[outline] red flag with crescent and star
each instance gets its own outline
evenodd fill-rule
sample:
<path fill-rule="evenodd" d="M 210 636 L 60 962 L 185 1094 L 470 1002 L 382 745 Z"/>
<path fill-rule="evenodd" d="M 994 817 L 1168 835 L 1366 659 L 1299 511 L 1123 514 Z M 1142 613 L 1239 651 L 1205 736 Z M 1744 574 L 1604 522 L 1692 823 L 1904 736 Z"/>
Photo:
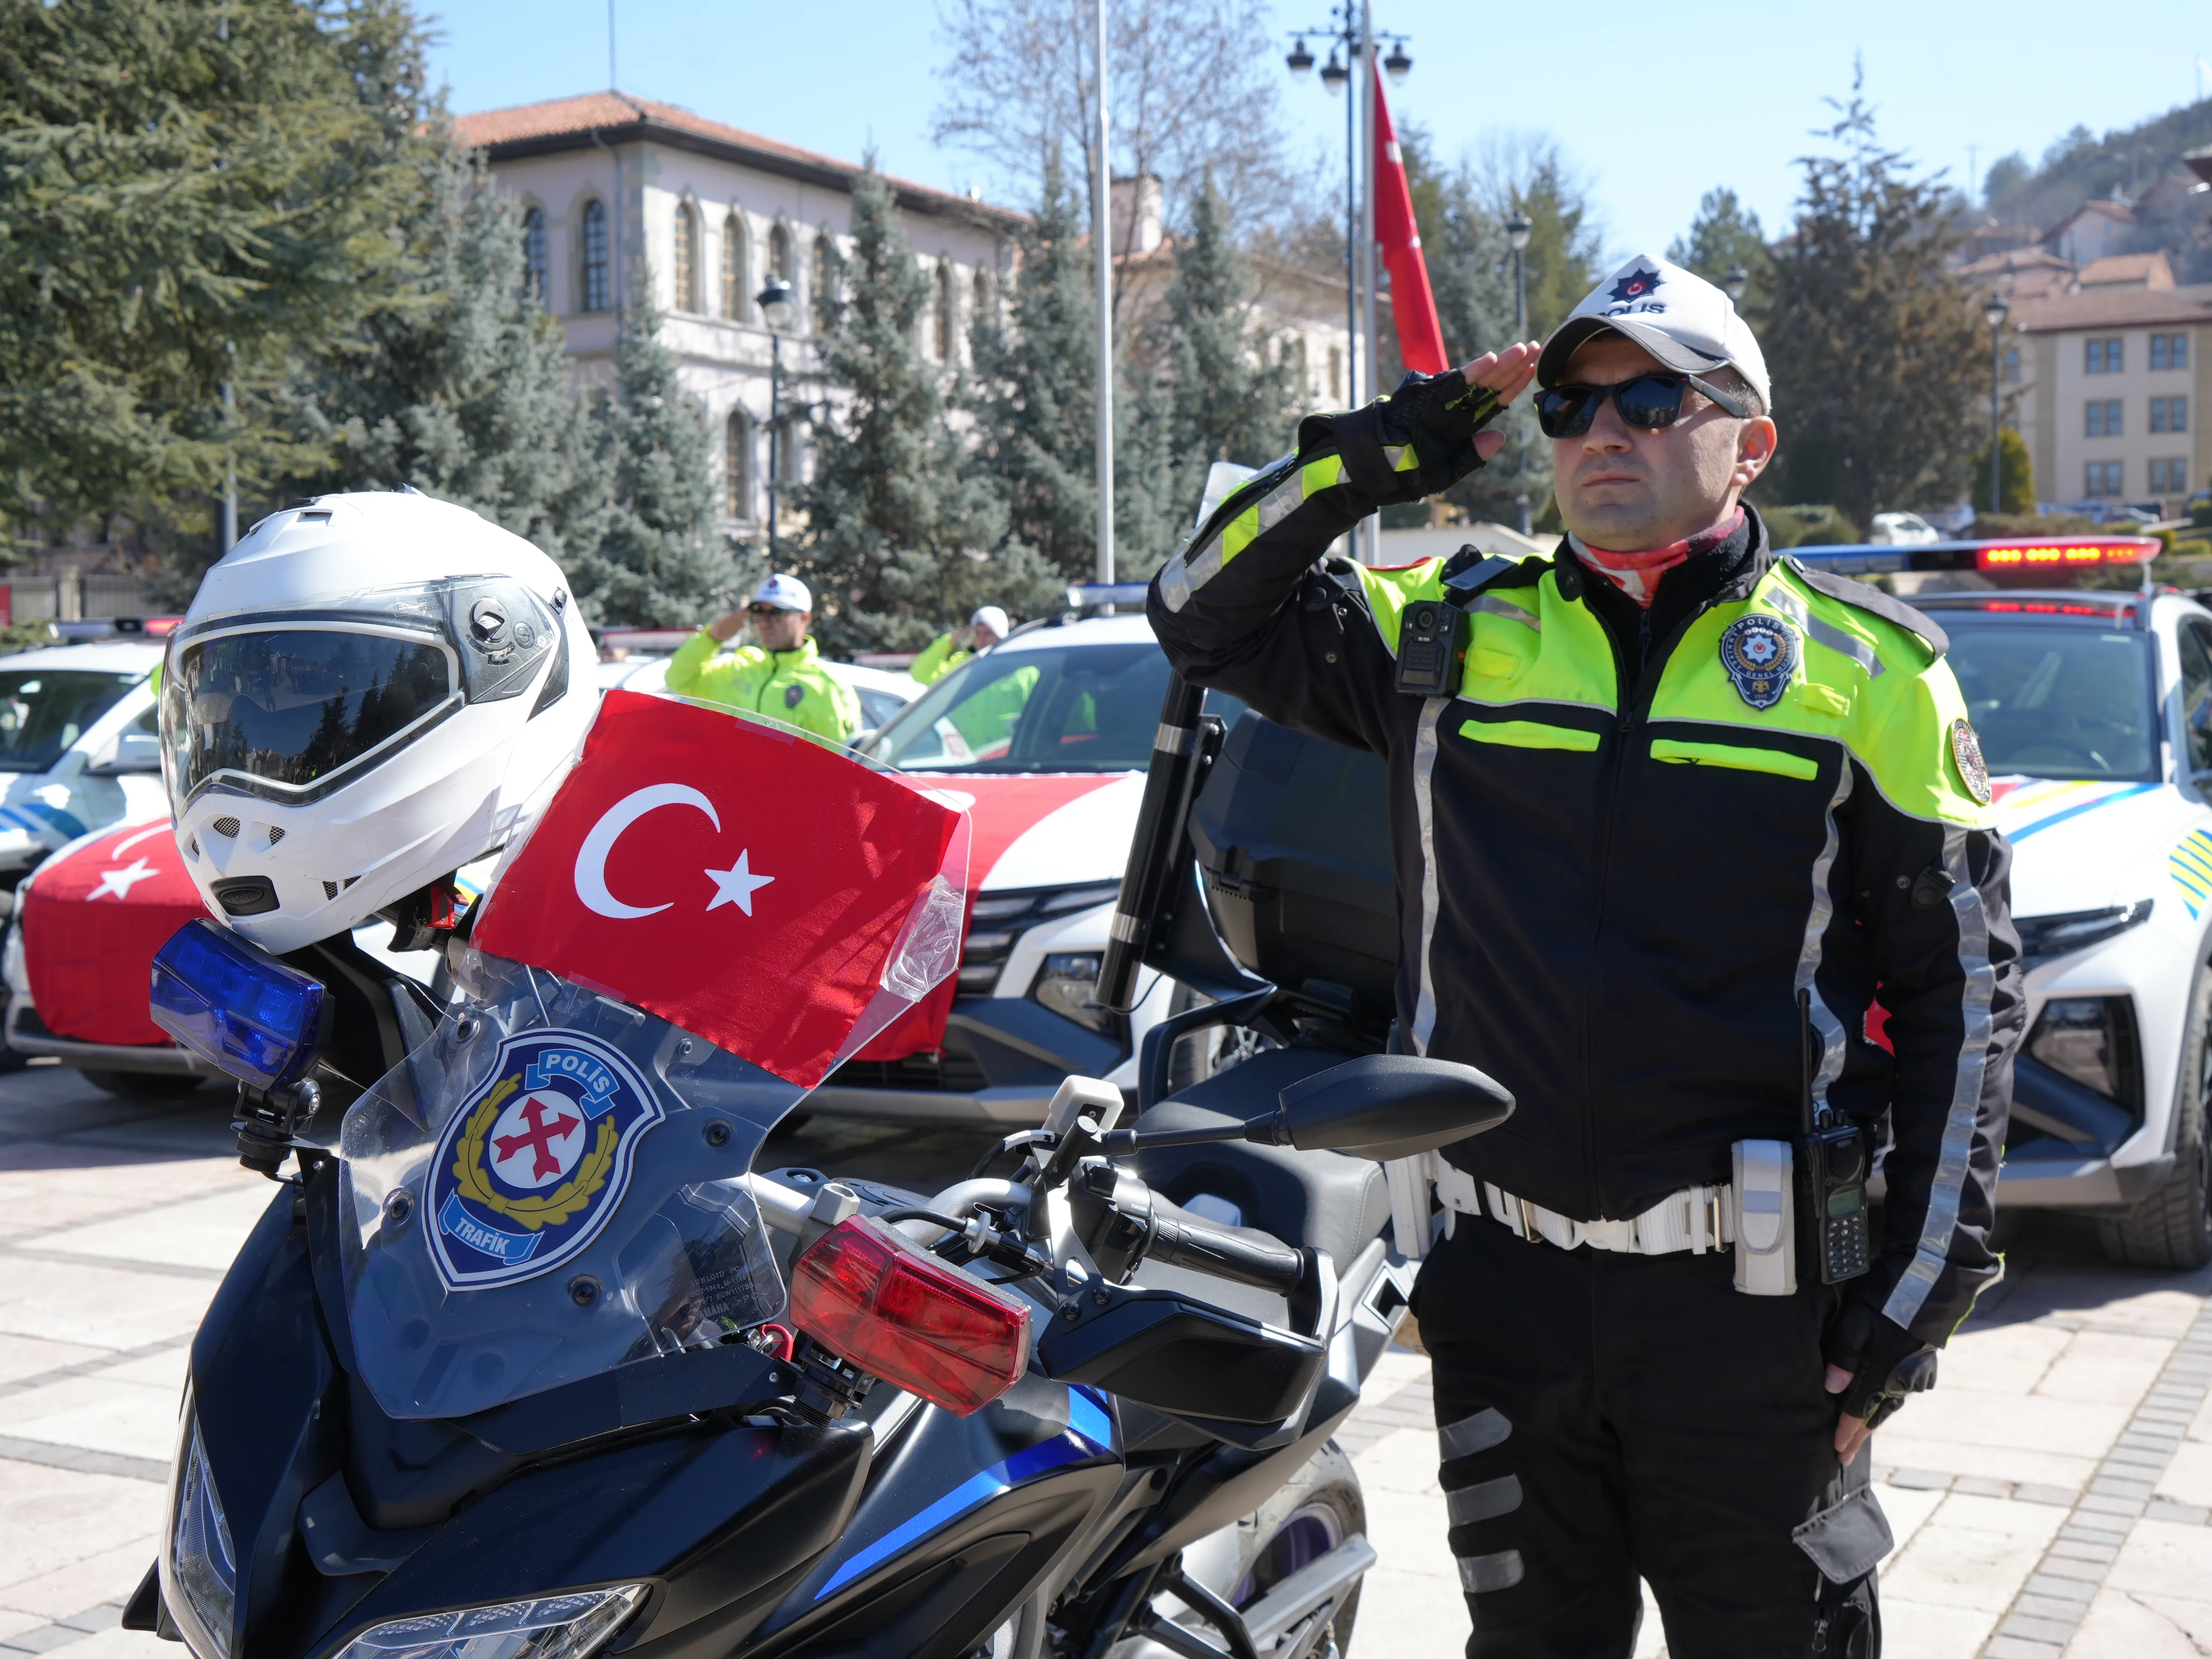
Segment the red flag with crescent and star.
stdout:
<path fill-rule="evenodd" d="M 16 895 L 28 977 L 39 1018 L 54 1035 L 102 1044 L 151 1047 L 168 1044 L 170 1038 L 148 1015 L 148 971 L 153 955 L 185 921 L 208 914 L 178 850 L 170 822 L 167 817 L 111 828 L 49 860 Z"/>
<path fill-rule="evenodd" d="M 1440 374 L 1450 368 L 1413 210 L 1407 177 L 1378 71 L 1370 65 L 1375 80 L 1374 222 L 1376 238 L 1389 275 L 1392 315 L 1395 323 L 1401 360 L 1407 368 L 1426 374 Z"/>
<path fill-rule="evenodd" d="M 784 728 L 680 702 L 619 690 L 608 692 L 578 762 L 493 888 L 471 943 L 643 1007 L 792 1082 L 812 1087 L 837 1060 L 887 981 L 896 989 L 912 949 L 893 962 L 921 902 L 939 892 L 951 931 L 940 968 L 951 972 L 965 877 L 965 816 L 925 789 L 854 761 Z"/>

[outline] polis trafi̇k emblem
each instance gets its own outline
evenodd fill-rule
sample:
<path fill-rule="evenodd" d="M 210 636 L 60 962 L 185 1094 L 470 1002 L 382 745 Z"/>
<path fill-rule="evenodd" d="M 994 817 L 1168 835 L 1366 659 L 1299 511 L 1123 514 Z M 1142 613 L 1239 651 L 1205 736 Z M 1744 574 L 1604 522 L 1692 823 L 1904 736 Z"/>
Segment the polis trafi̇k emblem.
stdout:
<path fill-rule="evenodd" d="M 571 1259 L 592 1242 L 617 1206 L 629 1184 L 636 1143 L 665 1115 L 652 1091 L 626 1057 L 598 1039 L 575 1030 L 540 1029 L 502 1042 L 489 1080 L 462 1104 L 440 1137 L 427 1194 L 433 1258 L 449 1288 L 468 1289 L 513 1283 L 546 1272 Z"/>
<path fill-rule="evenodd" d="M 1800 655 L 1796 633 L 1780 618 L 1750 611 L 1731 623 L 1720 636 L 1719 659 L 1744 702 L 1757 710 L 1773 708 L 1782 698 Z"/>

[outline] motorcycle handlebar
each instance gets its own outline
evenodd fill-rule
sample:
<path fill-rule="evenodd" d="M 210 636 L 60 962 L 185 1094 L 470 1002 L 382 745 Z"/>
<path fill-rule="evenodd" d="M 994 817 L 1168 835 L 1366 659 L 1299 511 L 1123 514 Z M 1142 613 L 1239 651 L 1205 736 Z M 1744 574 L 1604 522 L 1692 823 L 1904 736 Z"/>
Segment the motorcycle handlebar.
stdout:
<path fill-rule="evenodd" d="M 1304 1278 L 1305 1264 L 1302 1252 L 1267 1233 L 1243 1227 L 1219 1224 L 1194 1216 L 1164 1199 L 1154 1196 L 1146 1258 L 1289 1296 Z"/>

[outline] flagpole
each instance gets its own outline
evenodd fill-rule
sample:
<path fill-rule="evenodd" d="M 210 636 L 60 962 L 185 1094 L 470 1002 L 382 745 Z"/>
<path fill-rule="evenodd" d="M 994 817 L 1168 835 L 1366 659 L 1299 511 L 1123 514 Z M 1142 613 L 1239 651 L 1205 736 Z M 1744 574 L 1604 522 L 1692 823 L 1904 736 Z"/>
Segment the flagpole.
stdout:
<path fill-rule="evenodd" d="M 1113 583 L 1115 570 L 1114 529 L 1113 410 L 1114 375 L 1109 139 L 1107 0 L 1095 0 L 1097 126 L 1095 137 L 1094 237 L 1097 263 L 1098 334 L 1097 380 L 1096 485 L 1097 493 L 1096 579 L 1102 586 Z"/>
<path fill-rule="evenodd" d="M 1380 395 L 1380 365 L 1375 230 L 1376 149 L 1376 66 L 1370 0 L 1362 0 L 1358 64 L 1358 92 L 1362 114 L 1358 268 L 1363 313 L 1361 319 L 1362 339 L 1358 356 L 1363 366 L 1364 391 L 1355 407 Z M 1359 561 L 1370 565 L 1379 563 L 1379 516 L 1371 514 L 1361 523 Z"/>

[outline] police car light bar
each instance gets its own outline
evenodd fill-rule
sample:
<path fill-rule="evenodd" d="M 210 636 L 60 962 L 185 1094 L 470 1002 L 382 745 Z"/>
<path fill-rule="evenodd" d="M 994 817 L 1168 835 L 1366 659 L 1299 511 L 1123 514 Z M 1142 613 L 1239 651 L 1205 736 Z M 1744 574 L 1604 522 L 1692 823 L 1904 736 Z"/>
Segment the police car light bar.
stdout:
<path fill-rule="evenodd" d="M 2154 538 L 2087 537 L 1981 541 L 1947 541 L 1915 544 L 1803 545 L 1784 550 L 1787 556 L 1814 568 L 1850 574 L 1972 570 L 1995 576 L 2023 576 L 2039 580 L 2066 579 L 2091 569 L 2148 562 L 2156 556 L 2161 545 Z"/>
<path fill-rule="evenodd" d="M 1107 605 L 1142 606 L 1146 602 L 1149 584 L 1142 582 L 1105 584 L 1070 584 L 1066 589 L 1067 603 L 1072 609 L 1085 610 Z"/>

